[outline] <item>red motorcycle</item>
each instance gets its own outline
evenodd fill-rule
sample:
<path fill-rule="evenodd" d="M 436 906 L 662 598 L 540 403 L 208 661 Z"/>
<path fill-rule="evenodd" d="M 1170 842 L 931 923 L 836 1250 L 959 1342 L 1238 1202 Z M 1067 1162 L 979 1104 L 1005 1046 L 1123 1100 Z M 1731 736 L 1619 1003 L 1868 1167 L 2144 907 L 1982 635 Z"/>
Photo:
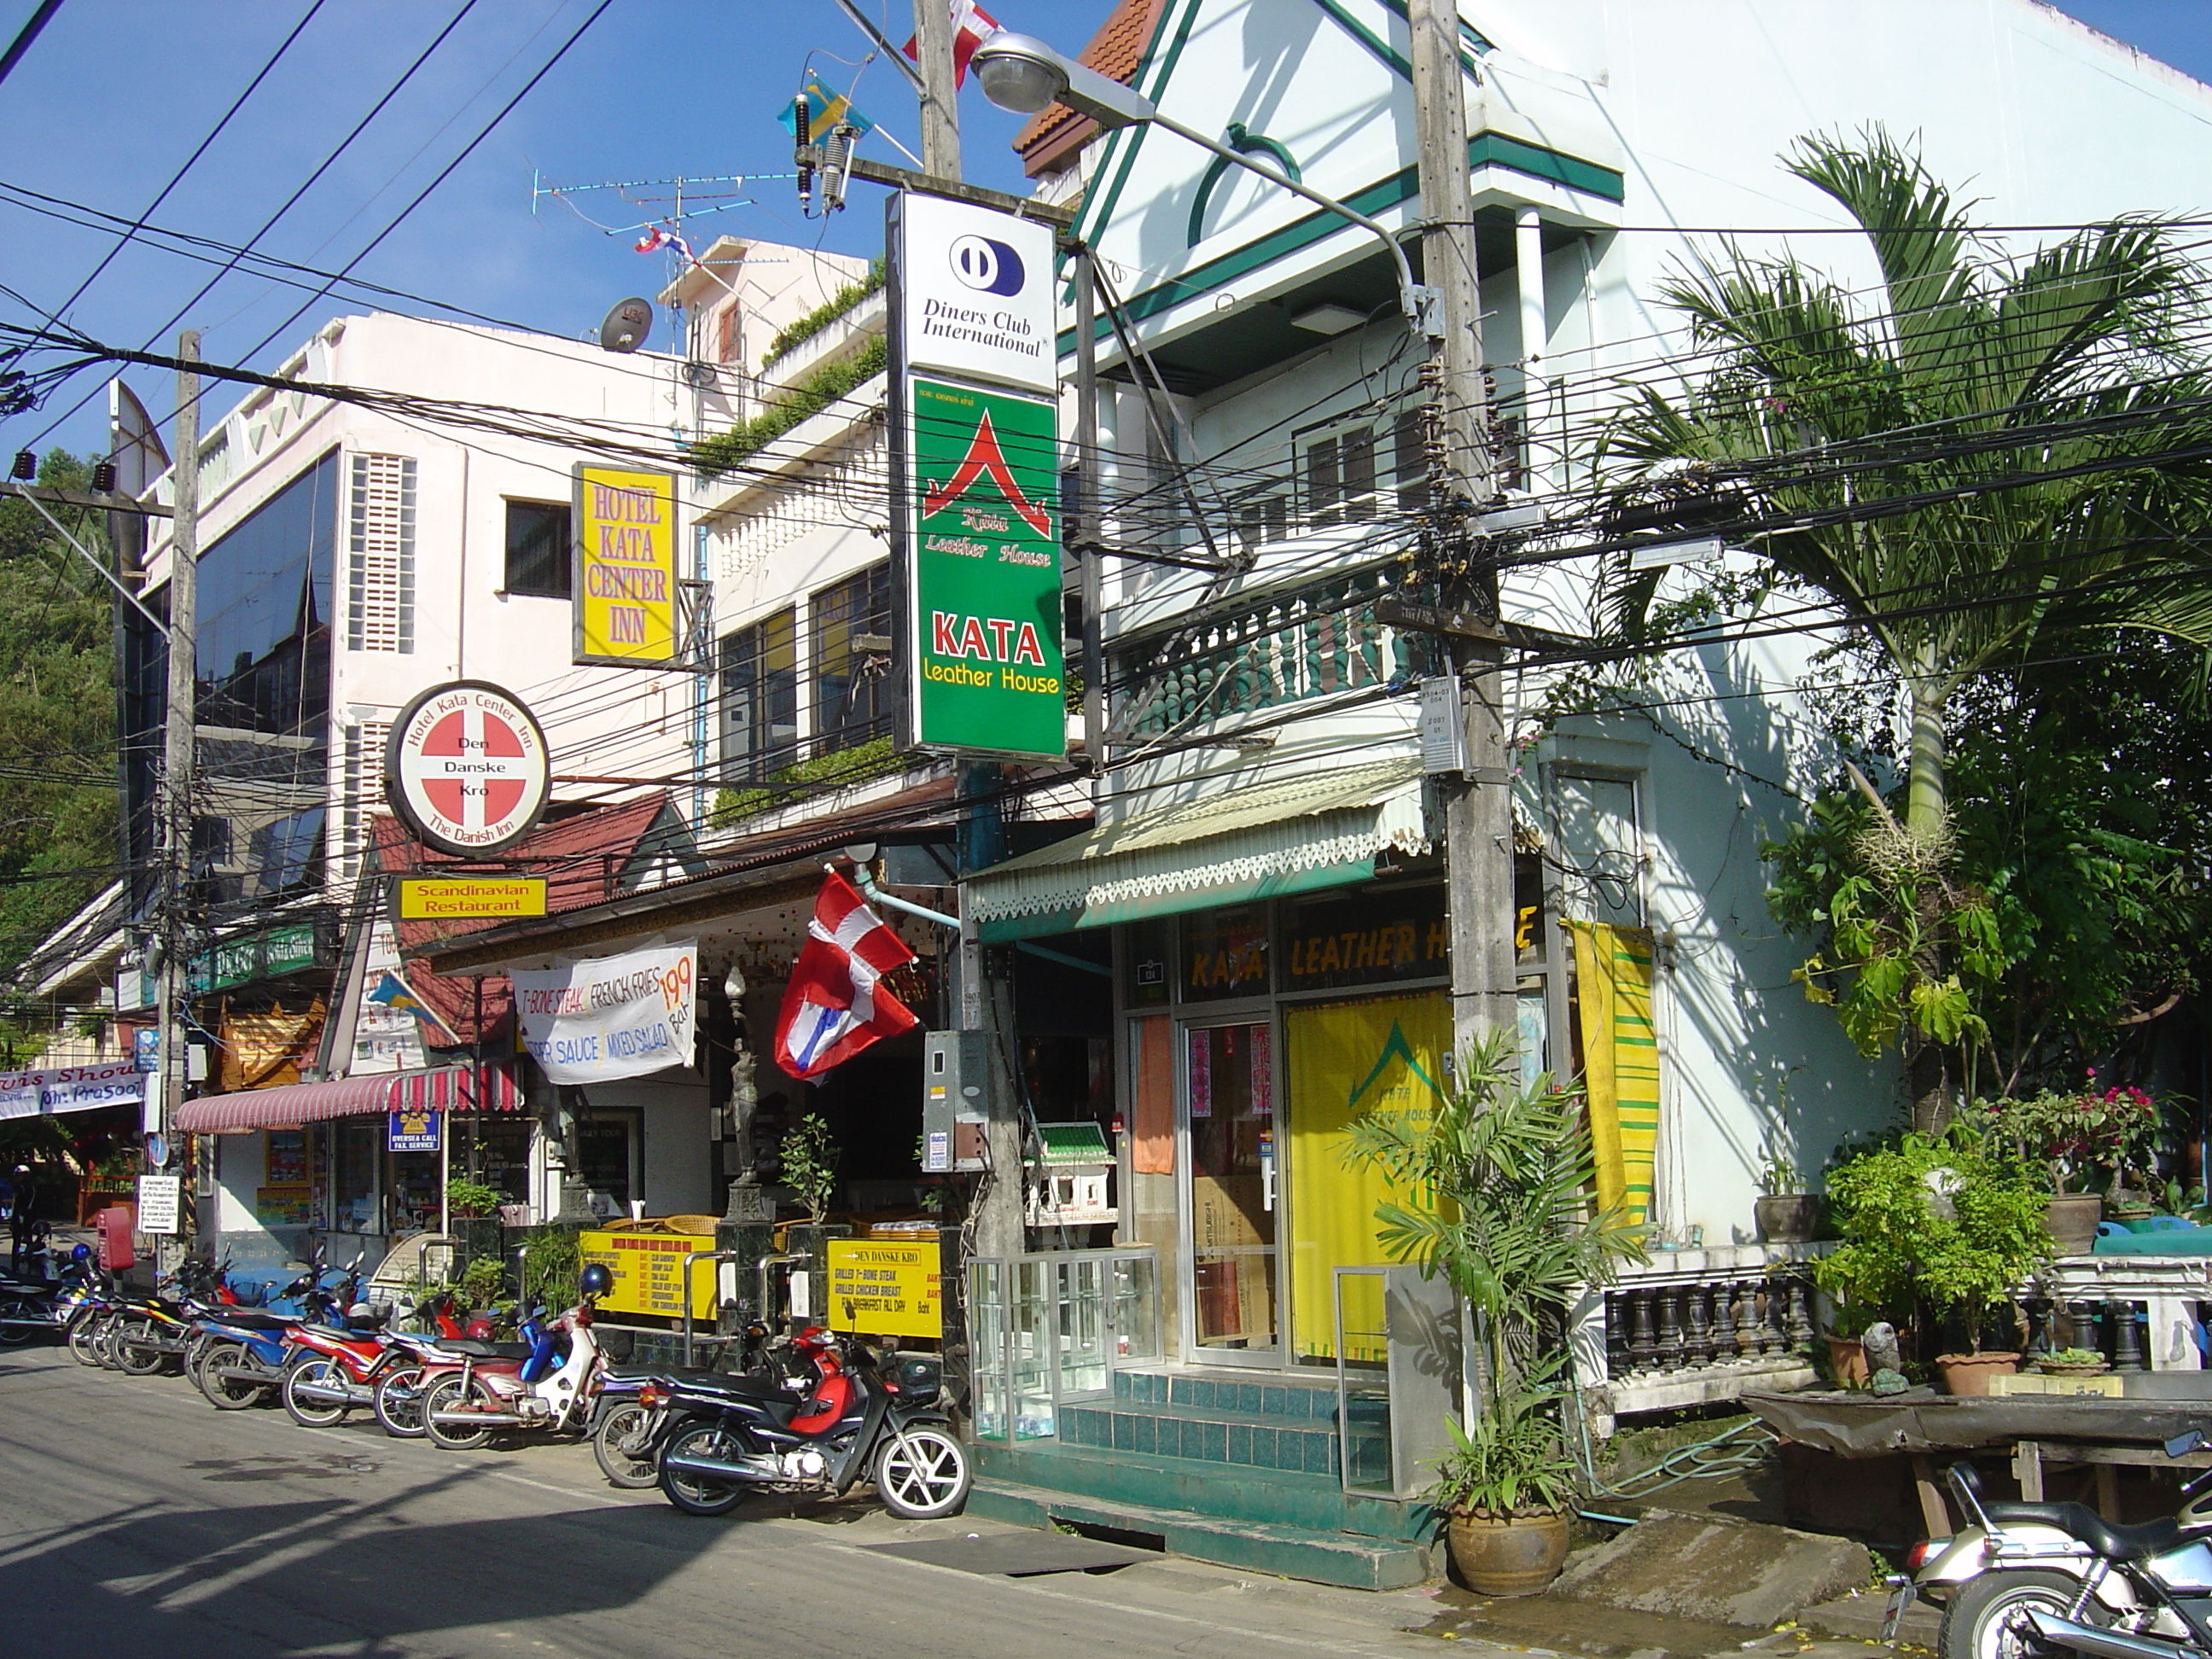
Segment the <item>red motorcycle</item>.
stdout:
<path fill-rule="evenodd" d="M 793 1346 L 815 1366 L 814 1388 L 796 1399 L 772 1380 L 753 1376 L 670 1377 L 656 1381 L 654 1405 L 665 1407 L 668 1428 L 658 1455 L 660 1488 L 672 1504 L 690 1515 L 718 1516 L 729 1512 L 750 1492 L 763 1490 L 824 1496 L 841 1495 L 862 1478 L 872 1478 L 886 1508 L 902 1518 L 932 1519 L 958 1513 L 972 1482 L 968 1456 L 939 1402 L 942 1365 L 935 1355 L 908 1355 L 889 1373 L 878 1367 L 873 1350 L 816 1328 L 802 1332 Z"/>
<path fill-rule="evenodd" d="M 304 1427 L 327 1427 L 340 1422 L 352 1407 L 373 1407 L 378 1382 L 403 1352 L 390 1343 L 365 1308 L 349 1310 L 346 1328 L 303 1323 L 289 1332 L 286 1339 L 295 1356 L 286 1368 L 281 1395 L 287 1413 Z"/>

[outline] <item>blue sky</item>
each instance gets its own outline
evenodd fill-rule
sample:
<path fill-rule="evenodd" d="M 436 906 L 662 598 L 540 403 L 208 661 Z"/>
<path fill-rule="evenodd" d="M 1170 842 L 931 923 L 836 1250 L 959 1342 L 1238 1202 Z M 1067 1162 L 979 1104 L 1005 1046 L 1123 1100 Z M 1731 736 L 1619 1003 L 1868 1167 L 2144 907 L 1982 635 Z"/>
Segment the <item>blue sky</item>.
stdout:
<path fill-rule="evenodd" d="M 857 105 L 909 147 L 917 143 L 913 98 L 895 70 L 881 61 L 855 69 L 867 43 L 830 0 L 619 0 L 479 149 L 359 267 L 362 276 L 558 334 L 586 333 L 617 298 L 655 289 L 668 274 L 665 257 L 635 254 L 635 226 L 668 207 L 611 190 L 531 200 L 533 175 L 555 184 L 744 173 L 741 204 L 689 222 L 695 246 L 721 231 L 866 253 L 880 246 L 880 191 L 855 185 L 848 212 L 825 223 L 799 216 L 789 172 L 789 141 L 774 119 L 810 58 L 833 85 L 856 84 Z M 131 218 L 147 207 L 313 0 L 67 0 L 0 93 L 0 180 Z M 325 0 L 297 42 L 157 211 L 153 222 L 231 242 L 252 234 L 460 9 L 465 0 Z M 590 13 L 597 0 L 478 0 L 447 42 L 343 157 L 259 244 L 275 255 L 327 269 L 342 266 L 434 176 Z M 68 310 L 67 321 L 108 343 L 143 347 L 214 269 L 132 246 Z M 234 272 L 191 312 L 210 358 L 269 367 L 325 319 L 365 304 L 325 300 L 258 353 L 251 349 L 307 295 Z M 113 243 L 112 236 L 0 204 L 0 282 L 43 308 L 59 306 Z M 2064 9 L 2203 78 L 2212 80 L 2212 4 L 2206 0 L 2066 0 Z M 1019 123 L 988 105 L 971 85 L 962 102 L 968 178 L 1012 191 L 1024 185 L 1008 143 Z M 5 422 L 0 445 L 105 448 L 104 398 L 38 435 L 94 383 L 89 376 L 42 410 Z M 993 0 L 999 21 L 1078 49 L 1110 9 L 1111 0 Z M 860 0 L 903 40 L 910 0 Z M 0 0 L 0 41 L 12 38 L 33 0 Z M 158 371 L 131 374 L 157 410 L 169 401 Z M 9 320 L 39 320 L 0 296 Z M 869 152 L 897 161 L 890 146 L 872 139 Z"/>

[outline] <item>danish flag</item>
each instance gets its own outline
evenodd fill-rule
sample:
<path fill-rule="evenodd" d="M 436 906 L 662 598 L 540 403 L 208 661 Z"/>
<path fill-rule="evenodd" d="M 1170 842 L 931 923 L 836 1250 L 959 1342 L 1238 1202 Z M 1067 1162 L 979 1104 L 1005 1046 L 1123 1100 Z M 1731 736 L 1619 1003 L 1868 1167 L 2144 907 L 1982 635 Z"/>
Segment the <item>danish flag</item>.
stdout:
<path fill-rule="evenodd" d="M 914 952 L 872 912 L 852 884 L 833 871 L 825 880 L 783 1001 L 775 1039 L 775 1060 L 787 1076 L 809 1079 L 829 1070 L 881 1038 L 896 1036 L 918 1024 L 917 1017 L 879 984 L 880 976 L 914 959 Z"/>
<path fill-rule="evenodd" d="M 950 0 L 950 14 L 954 27 L 953 55 L 957 87 L 963 84 L 969 64 L 975 51 L 1001 29 L 1001 26 L 971 0 Z M 902 50 L 908 58 L 919 62 L 918 38 L 910 38 Z"/>

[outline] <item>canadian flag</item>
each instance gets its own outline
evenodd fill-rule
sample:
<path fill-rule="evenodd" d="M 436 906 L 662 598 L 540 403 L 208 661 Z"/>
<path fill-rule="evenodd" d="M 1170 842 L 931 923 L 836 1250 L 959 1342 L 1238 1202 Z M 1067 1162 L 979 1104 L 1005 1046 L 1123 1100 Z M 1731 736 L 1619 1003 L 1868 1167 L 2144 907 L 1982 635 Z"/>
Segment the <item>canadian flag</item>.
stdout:
<path fill-rule="evenodd" d="M 950 11 L 954 28 L 953 55 L 957 86 L 963 84 L 971 56 L 978 47 L 1002 27 L 971 0 L 951 0 Z M 906 57 L 919 62 L 918 38 L 910 38 L 902 49 Z"/>
<path fill-rule="evenodd" d="M 825 880 L 782 1004 L 775 1041 L 775 1060 L 787 1076 L 806 1079 L 830 1070 L 880 1038 L 896 1036 L 918 1024 L 916 1016 L 879 985 L 880 976 L 914 959 L 914 953 L 870 908 L 852 884 L 833 871 Z"/>

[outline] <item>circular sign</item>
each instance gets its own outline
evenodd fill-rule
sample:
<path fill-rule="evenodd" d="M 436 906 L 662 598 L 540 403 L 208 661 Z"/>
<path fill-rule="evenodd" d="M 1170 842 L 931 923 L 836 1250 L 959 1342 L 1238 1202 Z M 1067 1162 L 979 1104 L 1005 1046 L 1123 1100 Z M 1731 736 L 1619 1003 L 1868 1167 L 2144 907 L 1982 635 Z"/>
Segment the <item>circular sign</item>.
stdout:
<path fill-rule="evenodd" d="M 544 809 L 550 785 L 549 752 L 543 732 L 527 708 L 509 693 L 484 681 L 460 681 L 429 689 L 414 699 L 392 726 L 386 761 L 386 792 L 392 809 L 427 846 L 452 854 L 480 855 L 507 847 L 530 831 Z"/>
<path fill-rule="evenodd" d="M 150 1164 L 156 1169 L 166 1169 L 169 1162 L 170 1149 L 167 1136 L 158 1132 L 148 1135 L 144 1142 L 146 1155 Z"/>

